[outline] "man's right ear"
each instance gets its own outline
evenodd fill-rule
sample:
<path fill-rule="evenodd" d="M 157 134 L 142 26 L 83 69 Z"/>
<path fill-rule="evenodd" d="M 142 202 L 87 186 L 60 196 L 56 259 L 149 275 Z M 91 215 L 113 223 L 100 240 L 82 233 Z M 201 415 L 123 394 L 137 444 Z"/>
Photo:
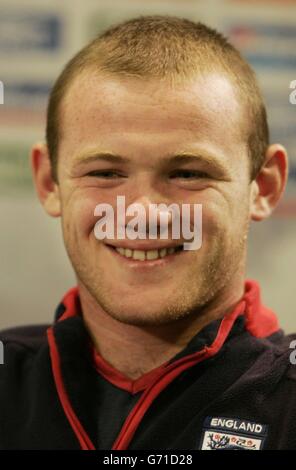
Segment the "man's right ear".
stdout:
<path fill-rule="evenodd" d="M 46 143 L 38 143 L 33 146 L 31 153 L 31 162 L 34 184 L 40 201 L 47 213 L 53 217 L 59 217 L 61 214 L 61 207 L 59 187 L 52 174 L 52 168 Z"/>

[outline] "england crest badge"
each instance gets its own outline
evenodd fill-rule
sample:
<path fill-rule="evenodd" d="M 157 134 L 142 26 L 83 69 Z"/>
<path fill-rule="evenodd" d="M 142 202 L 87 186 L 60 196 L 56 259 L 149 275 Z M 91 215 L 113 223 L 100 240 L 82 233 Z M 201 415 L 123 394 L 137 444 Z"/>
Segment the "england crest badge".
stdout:
<path fill-rule="evenodd" d="M 222 417 L 207 417 L 204 424 L 200 448 L 202 450 L 262 450 L 267 433 L 267 425 L 262 424 L 236 418 Z"/>

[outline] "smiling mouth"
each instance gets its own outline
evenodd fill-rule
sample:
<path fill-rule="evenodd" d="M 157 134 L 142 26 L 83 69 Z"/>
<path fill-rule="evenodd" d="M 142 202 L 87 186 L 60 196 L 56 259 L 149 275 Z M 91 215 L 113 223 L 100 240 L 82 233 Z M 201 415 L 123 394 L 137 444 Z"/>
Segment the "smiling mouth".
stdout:
<path fill-rule="evenodd" d="M 165 258 L 170 255 L 179 253 L 184 251 L 183 248 L 183 244 L 175 247 L 167 247 L 169 248 L 164 247 L 160 249 L 146 250 L 140 250 L 120 247 L 116 247 L 109 245 L 107 245 L 123 257 L 138 261 L 152 261 Z"/>

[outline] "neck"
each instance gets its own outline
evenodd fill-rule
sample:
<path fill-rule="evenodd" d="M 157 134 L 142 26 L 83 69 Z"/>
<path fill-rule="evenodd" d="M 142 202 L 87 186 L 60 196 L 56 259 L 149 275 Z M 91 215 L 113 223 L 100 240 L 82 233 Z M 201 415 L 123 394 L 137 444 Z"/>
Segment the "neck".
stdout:
<path fill-rule="evenodd" d="M 123 323 L 113 318 L 104 311 L 83 285 L 79 284 L 80 299 L 85 323 L 96 349 L 105 360 L 127 377 L 134 380 L 169 360 L 181 351 L 196 334 L 208 324 L 232 311 L 244 294 L 244 281 L 240 278 L 240 282 L 227 287 L 227 291 L 221 293 L 200 311 L 195 312 L 187 317 L 173 322 L 169 324 L 152 326 L 137 326 Z"/>

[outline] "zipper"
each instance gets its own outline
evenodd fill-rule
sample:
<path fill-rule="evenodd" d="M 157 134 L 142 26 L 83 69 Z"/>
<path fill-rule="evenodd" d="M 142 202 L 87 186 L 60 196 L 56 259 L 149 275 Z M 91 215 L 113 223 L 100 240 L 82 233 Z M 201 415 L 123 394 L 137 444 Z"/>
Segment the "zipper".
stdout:
<path fill-rule="evenodd" d="M 224 317 L 220 325 L 217 335 L 210 348 L 206 346 L 203 350 L 180 359 L 174 363 L 168 365 L 161 376 L 144 392 L 139 400 L 128 416 L 117 438 L 112 447 L 112 450 L 126 450 L 128 447 L 135 433 L 145 414 L 153 402 L 161 392 L 163 390 L 184 371 L 204 360 L 214 356 L 222 347 L 237 317 L 244 311 L 246 301 L 242 301 L 232 313 Z"/>
<path fill-rule="evenodd" d="M 242 300 L 233 311 L 222 319 L 217 335 L 211 346 L 205 348 L 188 356 L 184 357 L 173 363 L 166 366 L 163 372 L 143 393 L 139 400 L 129 414 L 126 419 L 117 438 L 112 446 L 112 450 L 126 450 L 145 414 L 153 402 L 162 391 L 175 379 L 183 372 L 191 367 L 204 360 L 214 356 L 222 347 L 237 317 L 244 312 L 246 305 L 246 301 Z M 55 339 L 53 327 L 50 327 L 47 332 L 53 376 L 61 405 L 82 450 L 97 450 L 78 418 L 70 402 L 63 380 L 61 369 L 61 361 L 57 345 Z"/>

